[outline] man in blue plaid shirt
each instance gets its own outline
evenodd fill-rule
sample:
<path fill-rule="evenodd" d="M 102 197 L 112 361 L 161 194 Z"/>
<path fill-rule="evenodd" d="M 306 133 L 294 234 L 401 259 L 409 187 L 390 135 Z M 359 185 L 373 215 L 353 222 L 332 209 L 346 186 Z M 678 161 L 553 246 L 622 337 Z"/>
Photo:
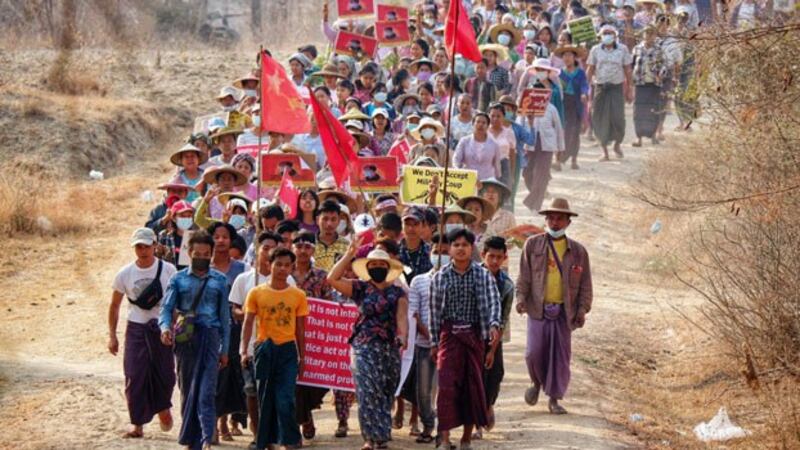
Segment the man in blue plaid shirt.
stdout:
<path fill-rule="evenodd" d="M 501 309 L 500 296 L 495 279 L 490 272 L 471 260 L 476 237 L 467 229 L 458 229 L 449 232 L 451 262 L 433 276 L 431 282 L 431 357 L 438 362 L 438 376 L 439 392 L 437 402 L 438 427 L 442 447 L 449 448 L 449 430 L 464 425 L 461 448 L 470 447 L 472 430 L 475 426 L 484 427 L 488 426 L 487 405 L 483 381 L 487 345 L 492 346 L 500 337 Z"/>

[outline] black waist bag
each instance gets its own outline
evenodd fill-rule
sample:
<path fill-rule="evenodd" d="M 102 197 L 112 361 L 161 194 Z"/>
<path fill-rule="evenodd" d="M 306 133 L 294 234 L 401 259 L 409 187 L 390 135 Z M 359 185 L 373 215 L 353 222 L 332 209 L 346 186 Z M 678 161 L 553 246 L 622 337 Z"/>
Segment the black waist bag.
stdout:
<path fill-rule="evenodd" d="M 147 310 L 151 309 L 160 302 L 163 296 L 163 291 L 160 280 L 160 276 L 162 271 L 162 260 L 158 258 L 158 263 L 157 272 L 154 280 L 146 287 L 142 291 L 136 300 L 128 299 L 131 303 L 142 309 Z"/>

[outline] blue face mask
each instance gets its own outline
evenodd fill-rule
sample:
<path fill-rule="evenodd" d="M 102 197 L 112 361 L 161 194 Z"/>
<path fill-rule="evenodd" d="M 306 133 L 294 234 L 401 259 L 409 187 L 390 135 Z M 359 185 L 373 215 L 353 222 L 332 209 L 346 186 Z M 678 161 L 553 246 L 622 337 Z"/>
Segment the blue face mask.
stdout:
<path fill-rule="evenodd" d="M 191 228 L 193 224 L 193 218 L 189 217 L 183 218 L 184 217 L 180 217 L 176 219 L 176 224 L 178 228 L 185 231 Z"/>
<path fill-rule="evenodd" d="M 259 128 L 261 123 L 260 120 L 260 116 L 256 115 L 257 116 L 252 116 L 253 129 L 254 128 Z"/>
<path fill-rule="evenodd" d="M 511 41 L 511 37 L 506 34 L 502 34 L 497 37 L 498 43 L 504 46 L 508 46 Z"/>
<path fill-rule="evenodd" d="M 515 119 L 515 115 L 514 113 L 510 111 L 506 111 L 504 115 L 507 121 L 514 121 Z"/>
<path fill-rule="evenodd" d="M 409 123 L 406 128 L 407 128 L 408 131 L 411 132 L 417 129 L 418 125 L 419 124 Z"/>
<path fill-rule="evenodd" d="M 379 92 L 374 95 L 374 100 L 380 103 L 384 103 L 387 99 L 387 93 L 383 92 Z"/>
<path fill-rule="evenodd" d="M 228 223 L 236 229 L 240 229 L 245 225 L 246 221 L 246 220 L 245 216 L 236 214 L 231 216 Z"/>
<path fill-rule="evenodd" d="M 548 235 L 554 239 L 559 239 L 565 236 L 567 230 L 563 229 L 556 231 L 549 228 L 546 228 L 546 233 L 547 231 Z"/>
<path fill-rule="evenodd" d="M 535 38 L 536 32 L 535 30 L 524 30 L 523 34 L 524 34 L 525 39 L 529 41 L 533 40 Z"/>
<path fill-rule="evenodd" d="M 464 224 L 456 223 L 448 223 L 450 224 L 445 224 L 445 229 L 446 233 L 449 233 L 455 230 L 466 228 Z"/>
<path fill-rule="evenodd" d="M 435 268 L 441 257 L 441 266 L 443 267 L 448 264 L 449 264 L 450 260 L 450 256 L 445 254 L 438 255 L 436 254 L 431 254 L 430 257 L 430 261 Z"/>

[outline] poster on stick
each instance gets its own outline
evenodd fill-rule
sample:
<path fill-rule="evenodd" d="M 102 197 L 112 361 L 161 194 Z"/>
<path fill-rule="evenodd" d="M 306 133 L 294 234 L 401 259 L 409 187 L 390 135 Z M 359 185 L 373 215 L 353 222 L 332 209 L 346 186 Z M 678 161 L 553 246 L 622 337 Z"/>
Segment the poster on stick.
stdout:
<path fill-rule="evenodd" d="M 535 88 L 528 88 L 523 90 L 521 97 L 520 95 L 518 114 L 524 116 L 532 115 L 535 117 L 541 117 L 545 115 L 546 109 L 550 99 L 551 92 L 549 89 Z"/>
<path fill-rule="evenodd" d="M 400 6 L 379 4 L 377 7 L 377 22 L 389 22 L 401 20 L 406 22 L 409 18 L 409 12 L 408 8 Z"/>
<path fill-rule="evenodd" d="M 358 316 L 358 308 L 352 304 L 341 304 L 330 301 L 312 298 L 308 298 L 309 314 L 306 319 L 305 332 L 304 372 L 298 377 L 297 384 L 354 392 L 354 383 L 351 368 L 350 346 L 349 341 L 353 327 Z"/>
<path fill-rule="evenodd" d="M 374 0 L 337 0 L 337 12 L 339 17 L 348 19 L 357 18 L 361 18 L 375 15 L 375 9 Z"/>
<path fill-rule="evenodd" d="M 382 47 L 394 47 L 408 44 L 411 40 L 408 24 L 407 20 L 398 20 L 396 21 L 376 22 L 375 25 L 376 34 L 378 41 Z"/>
<path fill-rule="evenodd" d="M 262 172 L 262 181 L 265 186 L 280 186 L 284 172 L 288 171 L 294 185 L 300 187 L 312 187 L 316 185 L 315 173 L 301 162 L 300 156 L 296 154 L 275 153 L 273 154 L 261 154 Z"/>
<path fill-rule="evenodd" d="M 335 52 L 339 54 L 343 54 L 351 56 L 355 58 L 360 58 L 363 56 L 374 57 L 379 42 L 374 38 L 367 36 L 340 30 L 337 33 L 334 44 Z"/>
<path fill-rule="evenodd" d="M 351 178 L 351 187 L 354 189 L 359 189 L 365 192 L 395 192 L 399 190 L 398 173 L 398 163 L 397 158 L 390 156 L 385 156 L 381 157 L 359 157 L 353 165 L 353 171 L 356 176 Z"/>
<path fill-rule="evenodd" d="M 591 16 L 586 16 L 581 18 L 570 21 L 567 24 L 569 30 L 572 37 L 572 41 L 573 45 L 579 45 L 584 43 L 588 46 L 594 45 L 597 41 L 597 36 Z"/>
<path fill-rule="evenodd" d="M 444 169 L 440 168 L 405 165 L 403 169 L 403 181 L 401 191 L 401 197 L 404 204 L 429 205 L 428 192 L 429 186 L 434 176 L 438 178 L 440 187 L 437 192 L 435 200 L 435 205 L 442 205 L 443 191 Z M 477 170 L 448 169 L 447 186 L 447 197 L 446 205 L 449 206 L 456 203 L 460 198 L 475 195 L 477 180 Z"/>

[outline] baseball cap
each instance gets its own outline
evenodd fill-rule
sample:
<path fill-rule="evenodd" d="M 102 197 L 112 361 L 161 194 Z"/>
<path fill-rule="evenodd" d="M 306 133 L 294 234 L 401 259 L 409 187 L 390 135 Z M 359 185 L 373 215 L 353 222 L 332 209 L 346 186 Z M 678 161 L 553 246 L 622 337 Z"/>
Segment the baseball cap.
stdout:
<path fill-rule="evenodd" d="M 184 200 L 180 200 L 171 205 L 171 210 L 173 214 L 179 214 L 186 211 L 194 211 L 194 209 L 190 203 Z"/>
<path fill-rule="evenodd" d="M 412 219 L 418 222 L 423 222 L 425 217 L 424 213 L 420 207 L 416 206 L 413 206 L 406 209 L 403 213 L 402 218 L 404 222 L 407 219 Z"/>
<path fill-rule="evenodd" d="M 136 230 L 133 234 L 131 238 L 131 247 L 134 247 L 139 244 L 149 245 L 147 246 L 153 245 L 156 241 L 156 236 L 153 230 L 149 228 L 143 227 Z"/>
<path fill-rule="evenodd" d="M 248 210 L 246 202 L 243 200 L 238 198 L 234 198 L 230 200 L 229 200 L 227 204 L 227 207 L 232 210 L 234 207 L 238 206 L 242 208 L 242 209 L 246 211 Z"/>

